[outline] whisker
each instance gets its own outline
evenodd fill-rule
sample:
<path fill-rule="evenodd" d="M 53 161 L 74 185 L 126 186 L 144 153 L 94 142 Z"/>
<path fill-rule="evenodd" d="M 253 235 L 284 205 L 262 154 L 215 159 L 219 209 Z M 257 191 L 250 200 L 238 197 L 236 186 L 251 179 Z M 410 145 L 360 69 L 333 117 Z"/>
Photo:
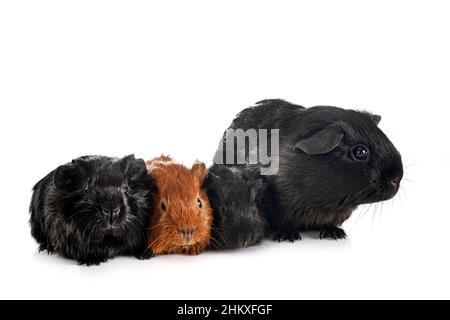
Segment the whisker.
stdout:
<path fill-rule="evenodd" d="M 84 210 L 76 212 L 67 218 L 67 220 L 73 219 L 74 217 L 79 215 L 85 213 L 91 212 L 91 210 Z"/>
<path fill-rule="evenodd" d="M 150 230 L 154 229 L 163 225 L 161 222 L 160 224 L 158 224 L 149 228 L 146 228 L 146 230 Z"/>
<path fill-rule="evenodd" d="M 378 211 L 379 203 L 375 203 L 374 210 L 372 214 L 372 222 L 371 227 L 373 228 L 375 220 L 376 215 Z"/>
<path fill-rule="evenodd" d="M 217 249 L 222 250 L 228 249 L 224 246 L 226 245 L 224 245 L 216 239 L 214 237 L 210 236 L 210 239 L 214 241 L 216 243 L 217 247 Z"/>
<path fill-rule="evenodd" d="M 360 212 L 353 225 L 352 228 L 352 230 L 354 226 L 359 222 L 361 218 L 367 214 L 369 212 L 373 205 L 373 203 L 369 203 L 371 204 L 367 204 L 365 209 L 364 210 Z"/>
<path fill-rule="evenodd" d="M 147 247 L 144 252 L 143 255 L 144 257 L 149 251 L 150 249 L 151 251 L 150 246 L 147 246 Z"/>
<path fill-rule="evenodd" d="M 383 210 L 385 203 L 385 201 L 382 201 L 380 205 L 379 221 L 380 222 L 382 222 L 383 218 Z M 385 196 L 383 197 L 386 197 L 387 193 L 385 191 Z"/>
<path fill-rule="evenodd" d="M 157 238 L 154 240 L 150 243 L 149 243 L 148 247 L 150 250 L 150 247 L 159 241 L 159 238 Z"/>

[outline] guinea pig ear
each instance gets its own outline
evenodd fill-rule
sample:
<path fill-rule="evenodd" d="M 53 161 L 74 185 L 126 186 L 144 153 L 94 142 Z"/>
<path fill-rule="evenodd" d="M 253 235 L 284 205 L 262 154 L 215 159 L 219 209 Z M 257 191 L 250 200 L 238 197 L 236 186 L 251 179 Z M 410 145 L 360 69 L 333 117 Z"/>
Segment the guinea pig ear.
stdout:
<path fill-rule="evenodd" d="M 134 160 L 128 160 L 128 161 L 125 172 L 126 172 L 127 181 L 130 186 L 140 186 L 144 187 L 148 184 L 149 180 L 148 181 L 147 167 L 145 161 L 141 159 L 136 159 Z"/>
<path fill-rule="evenodd" d="M 374 124 L 378 126 L 379 122 L 381 121 L 381 117 L 380 115 L 372 114 L 370 116 L 371 120 L 375 123 Z"/>
<path fill-rule="evenodd" d="M 208 171 L 205 164 L 201 162 L 197 161 L 196 161 L 193 166 L 192 165 L 191 171 L 198 179 L 201 182 L 199 183 L 203 183 L 208 173 Z"/>
<path fill-rule="evenodd" d="M 203 187 L 206 189 L 215 189 L 218 184 L 219 186 L 219 179 L 221 178 L 209 170 L 203 182 Z"/>
<path fill-rule="evenodd" d="M 68 164 L 60 166 L 55 170 L 54 177 L 54 181 L 56 188 L 61 190 L 70 191 L 75 189 L 81 185 L 83 180 L 83 176 L 81 168 L 76 162 L 73 162 Z"/>
<path fill-rule="evenodd" d="M 310 155 L 326 154 L 331 151 L 338 146 L 344 136 L 343 129 L 336 125 L 332 124 L 319 131 L 313 135 L 307 138 L 301 140 L 296 143 L 293 150 L 300 150 Z"/>
<path fill-rule="evenodd" d="M 121 160 L 125 163 L 127 163 L 129 161 L 137 160 L 136 159 L 134 154 L 131 154 L 126 156 Z"/>
<path fill-rule="evenodd" d="M 379 122 L 380 122 L 382 117 L 379 115 L 373 114 L 367 111 L 360 111 L 360 113 L 361 113 L 368 118 L 377 126 L 378 126 Z"/>

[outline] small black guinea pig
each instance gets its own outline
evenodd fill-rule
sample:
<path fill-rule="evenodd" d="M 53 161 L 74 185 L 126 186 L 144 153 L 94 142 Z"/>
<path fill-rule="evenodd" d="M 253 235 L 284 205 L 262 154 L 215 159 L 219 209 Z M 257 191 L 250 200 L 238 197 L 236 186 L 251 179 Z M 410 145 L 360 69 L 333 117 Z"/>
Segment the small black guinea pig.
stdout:
<path fill-rule="evenodd" d="M 208 175 L 204 184 L 206 190 L 213 210 L 213 225 L 211 242 L 211 246 L 216 249 L 232 249 L 243 248 L 257 244 L 264 238 L 267 228 L 267 224 L 263 216 L 262 217 L 257 206 L 257 198 L 263 189 L 263 184 L 261 179 L 257 179 L 253 181 L 247 179 L 243 176 L 241 171 L 221 165 L 214 164 L 208 171 Z"/>
<path fill-rule="evenodd" d="M 402 160 L 400 154 L 389 139 L 378 127 L 381 117 L 367 112 L 345 109 L 329 106 L 321 106 L 306 108 L 281 100 L 262 100 L 256 106 L 245 109 L 234 119 L 229 129 L 279 129 L 279 170 L 275 175 L 262 176 L 268 185 L 261 206 L 276 240 L 292 240 L 300 239 L 300 231 L 309 230 L 320 230 L 320 238 L 341 239 L 347 235 L 339 226 L 347 219 L 358 205 L 388 200 L 397 194 L 403 174 Z M 259 162 L 255 164 L 228 164 L 256 177 L 260 177 L 260 169 L 263 165 Z M 226 148 L 219 148 L 216 157 L 226 155 Z M 235 145 L 235 152 L 245 152 L 248 161 L 248 151 L 253 152 L 258 150 L 237 150 Z M 225 133 L 221 143 L 228 140 Z"/>
<path fill-rule="evenodd" d="M 149 181 L 145 162 L 131 155 L 120 159 L 101 156 L 86 156 L 75 159 L 51 172 L 34 186 L 30 210 L 31 215 L 30 222 L 32 235 L 40 245 L 40 250 L 46 250 L 50 253 L 56 253 L 68 258 L 77 260 L 79 264 L 93 265 L 98 264 L 118 255 L 133 255 L 140 258 L 144 253 L 147 243 L 146 228 L 148 224 L 150 209 L 150 192 Z"/>

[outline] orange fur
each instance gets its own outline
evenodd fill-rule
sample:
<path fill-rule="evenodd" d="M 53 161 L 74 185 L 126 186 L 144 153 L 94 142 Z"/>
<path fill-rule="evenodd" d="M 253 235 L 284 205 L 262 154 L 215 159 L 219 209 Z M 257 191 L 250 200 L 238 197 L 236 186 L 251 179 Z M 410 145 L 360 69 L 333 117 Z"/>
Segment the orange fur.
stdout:
<path fill-rule="evenodd" d="M 200 163 L 194 164 L 191 169 L 173 161 L 170 157 L 163 155 L 147 162 L 148 175 L 155 181 L 156 190 L 153 195 L 154 213 L 149 230 L 149 249 L 156 255 L 171 253 L 182 253 L 192 255 L 196 255 L 204 252 L 209 244 L 213 219 L 211 207 L 206 192 L 201 188 L 207 173 L 206 164 Z M 195 228 L 192 238 L 187 242 L 180 230 L 191 230 Z M 201 201 L 202 209 L 198 205 L 198 197 Z"/>

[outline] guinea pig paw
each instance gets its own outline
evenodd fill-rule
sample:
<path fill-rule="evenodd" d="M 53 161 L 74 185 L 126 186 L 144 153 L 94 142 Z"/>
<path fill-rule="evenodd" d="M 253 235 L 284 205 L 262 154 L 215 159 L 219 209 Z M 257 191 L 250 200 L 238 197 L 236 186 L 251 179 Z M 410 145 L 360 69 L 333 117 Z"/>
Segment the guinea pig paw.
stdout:
<path fill-rule="evenodd" d="M 194 246 L 191 246 L 188 251 L 187 254 L 190 255 L 197 255 L 201 254 L 203 250 L 200 249 Z"/>
<path fill-rule="evenodd" d="M 346 234 L 344 230 L 340 228 L 333 226 L 326 226 L 328 227 L 324 227 L 320 232 L 320 236 L 319 234 L 320 239 L 331 239 L 333 240 L 344 239 L 346 238 Z"/>
<path fill-rule="evenodd" d="M 152 258 L 156 255 L 150 250 L 148 250 L 143 253 L 144 254 L 139 254 L 135 255 L 136 258 L 140 260 L 147 260 Z"/>
<path fill-rule="evenodd" d="M 251 245 L 251 238 L 245 238 L 247 239 L 243 239 L 239 241 L 239 243 L 238 247 L 241 248 L 246 248 Z"/>
<path fill-rule="evenodd" d="M 273 240 L 276 241 L 280 242 L 285 241 L 289 241 L 293 243 L 294 241 L 302 239 L 300 233 L 301 232 L 295 231 L 294 232 L 284 233 L 275 233 L 273 236 Z"/>
<path fill-rule="evenodd" d="M 50 255 L 54 253 L 55 252 L 55 248 L 52 246 L 47 244 L 43 244 L 39 246 L 39 252 L 47 251 L 47 254 Z"/>
<path fill-rule="evenodd" d="M 257 234 L 253 234 L 253 233 L 247 237 L 240 240 L 238 248 L 245 248 L 258 244 L 259 241 L 260 243 L 260 240 Z"/>
<path fill-rule="evenodd" d="M 91 258 L 87 257 L 89 258 L 79 259 L 77 261 L 78 265 L 95 266 L 97 266 L 107 261 L 108 260 L 105 256 L 105 258 Z"/>

